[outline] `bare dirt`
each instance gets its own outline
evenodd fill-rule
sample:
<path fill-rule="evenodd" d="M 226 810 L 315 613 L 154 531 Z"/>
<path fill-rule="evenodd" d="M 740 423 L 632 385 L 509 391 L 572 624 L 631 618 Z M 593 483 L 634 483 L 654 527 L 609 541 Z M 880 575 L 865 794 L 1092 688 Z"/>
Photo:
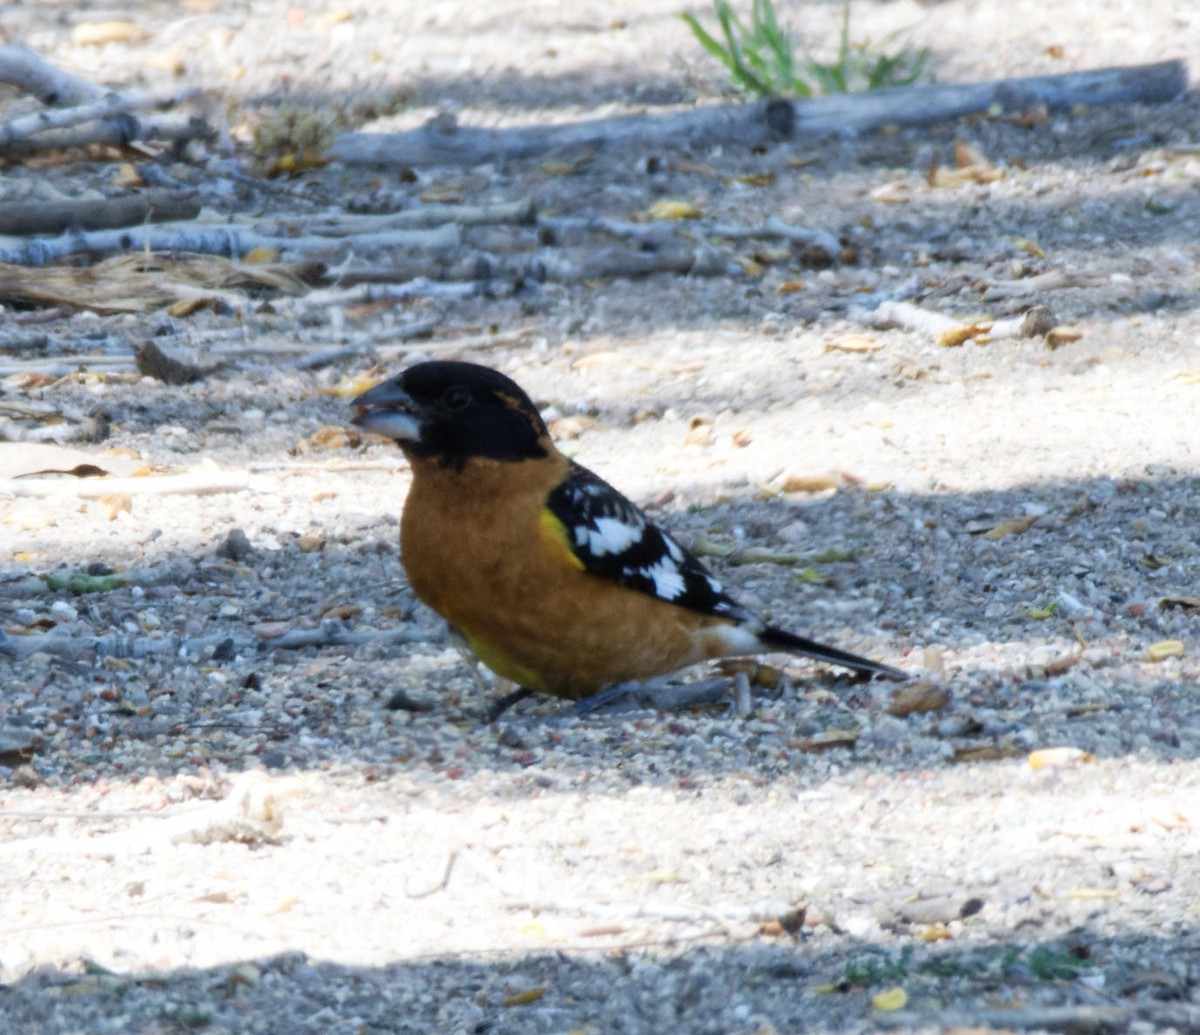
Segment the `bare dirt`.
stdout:
<path fill-rule="evenodd" d="M 675 276 L 539 286 L 456 302 L 338 308 L 247 291 L 244 306 L 174 317 L 0 314 L 3 403 L 49 405 L 109 422 L 93 457 L 208 478 L 238 491 L 103 499 L 0 495 L 0 622 L 10 646 L 34 636 L 172 641 L 175 650 L 136 658 L 13 648 L 0 665 L 0 1032 L 738 1032 L 1007 1029 L 1143 1032 L 1200 1027 L 1200 666 L 1197 649 L 1199 163 L 1194 96 L 1167 105 L 989 118 L 856 140 L 804 140 L 761 153 L 598 153 L 568 176 L 529 164 L 399 175 L 326 167 L 285 182 L 235 178 L 221 144 L 158 163 L 224 215 L 410 205 L 435 188 L 474 203 L 534 196 L 543 211 L 629 218 L 663 197 L 692 200 L 712 219 L 754 225 L 770 214 L 837 233 L 848 261 L 824 270 L 771 254 L 740 278 Z M 554 702 L 527 704 L 499 725 L 483 721 L 489 698 L 402 581 L 395 539 L 407 475 L 392 449 L 343 437 L 346 379 L 434 354 L 496 364 L 540 401 L 570 450 L 691 542 L 735 553 L 711 562 L 731 590 L 778 623 L 913 670 L 929 711 L 905 713 L 894 694 L 785 658 L 748 721 L 714 710 L 563 716 Z M 721 89 L 668 3 L 375 5 L 351 1 L 336 10 L 271 3 L 138 5 L 144 40 L 91 49 L 69 43 L 73 25 L 115 16 L 83 5 L 8 4 L 0 31 L 101 82 L 160 83 L 174 67 L 201 86 L 239 161 L 251 123 L 282 100 L 334 107 L 368 96 L 401 127 L 448 107 L 464 122 L 499 125 L 683 104 Z M 1200 16 L 1185 4 L 947 2 L 854 5 L 861 36 L 912 26 L 945 82 L 1179 57 L 1200 68 Z M 969 322 L 1046 306 L 1067 334 L 943 347 L 929 333 L 873 326 L 868 311 L 890 297 Z M 190 386 L 171 387 L 99 364 L 152 337 L 207 362 L 232 338 L 267 350 Z M 112 189 L 113 162 L 5 168 L 5 198 Z M 984 184 L 930 185 L 931 166 L 952 166 L 954 141 L 966 141 L 1004 175 Z M 839 7 L 805 3 L 793 15 L 809 40 L 834 39 Z M 99 358 L 64 377 L 25 379 L 20 365 L 85 354 Z M 317 371 L 294 367 L 294 343 L 354 351 Z M 44 576 L 82 572 L 122 585 L 77 596 Z M 394 327 L 433 315 L 433 337 L 388 349 Z M 327 645 L 271 650 L 271 636 L 318 629 Z M 387 710 L 397 690 L 431 709 Z M 767 563 L 736 563 L 743 547 L 770 551 Z M 347 647 L 338 636 L 394 633 Z"/>

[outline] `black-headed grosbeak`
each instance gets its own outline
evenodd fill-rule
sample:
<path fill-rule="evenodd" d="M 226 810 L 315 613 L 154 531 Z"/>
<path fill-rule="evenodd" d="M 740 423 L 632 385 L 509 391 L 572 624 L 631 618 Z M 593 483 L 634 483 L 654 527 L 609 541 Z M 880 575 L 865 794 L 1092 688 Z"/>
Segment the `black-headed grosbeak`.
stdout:
<path fill-rule="evenodd" d="M 395 440 L 412 466 L 412 482 L 401 520 L 401 558 L 416 596 L 446 619 L 487 667 L 524 689 L 579 700 L 618 684 L 642 681 L 709 659 L 782 650 L 893 680 L 908 678 L 895 668 L 768 626 L 733 600 L 701 562 L 618 491 L 558 451 L 536 407 L 518 385 L 497 371 L 467 362 L 422 362 L 356 397 L 354 425 Z"/>

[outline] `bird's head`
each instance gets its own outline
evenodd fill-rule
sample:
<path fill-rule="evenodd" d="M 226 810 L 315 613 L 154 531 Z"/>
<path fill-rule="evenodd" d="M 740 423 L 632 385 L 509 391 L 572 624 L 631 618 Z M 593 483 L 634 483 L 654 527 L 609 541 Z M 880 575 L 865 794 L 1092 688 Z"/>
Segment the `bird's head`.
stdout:
<path fill-rule="evenodd" d="M 548 431 L 535 405 L 515 382 L 493 369 L 465 362 L 434 361 L 417 364 L 357 396 L 352 402 L 358 412 L 351 422 L 363 430 L 391 438 L 412 458 L 430 458 L 450 466 L 462 466 L 469 459 L 517 460 L 547 456 Z"/>

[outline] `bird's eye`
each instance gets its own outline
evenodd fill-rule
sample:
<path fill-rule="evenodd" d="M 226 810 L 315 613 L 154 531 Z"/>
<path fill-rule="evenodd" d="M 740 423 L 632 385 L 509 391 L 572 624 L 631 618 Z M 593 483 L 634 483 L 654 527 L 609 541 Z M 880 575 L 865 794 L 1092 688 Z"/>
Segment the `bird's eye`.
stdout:
<path fill-rule="evenodd" d="M 452 386 L 443 394 L 443 402 L 450 410 L 458 410 L 467 406 L 471 399 L 471 393 L 467 388 L 460 386 Z"/>

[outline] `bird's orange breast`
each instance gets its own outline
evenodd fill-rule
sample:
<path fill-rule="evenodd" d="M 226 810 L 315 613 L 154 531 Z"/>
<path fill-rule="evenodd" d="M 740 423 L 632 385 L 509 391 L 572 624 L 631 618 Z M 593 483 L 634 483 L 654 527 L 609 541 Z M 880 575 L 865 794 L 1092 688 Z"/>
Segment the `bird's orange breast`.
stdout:
<path fill-rule="evenodd" d="M 730 623 L 681 608 L 587 571 L 569 547 L 568 532 L 544 507 L 548 492 L 566 472 L 565 458 L 555 455 L 518 464 L 471 460 L 460 469 L 417 460 L 401 524 L 401 551 L 408 579 L 417 596 L 463 634 L 482 661 L 499 674 L 531 689 L 577 700 L 616 683 L 650 678 L 720 654 L 706 629 Z"/>

